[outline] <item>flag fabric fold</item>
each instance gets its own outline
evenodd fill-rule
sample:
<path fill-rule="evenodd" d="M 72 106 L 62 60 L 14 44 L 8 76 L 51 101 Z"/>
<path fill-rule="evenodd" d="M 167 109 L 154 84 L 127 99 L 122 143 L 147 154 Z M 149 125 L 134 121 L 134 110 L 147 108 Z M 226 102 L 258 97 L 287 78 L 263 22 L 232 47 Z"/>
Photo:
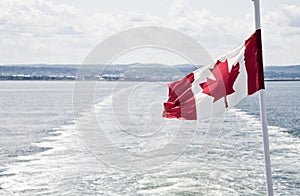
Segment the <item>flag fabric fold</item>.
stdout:
<path fill-rule="evenodd" d="M 180 80 L 172 83 L 168 84 L 169 92 L 169 96 L 168 101 L 164 103 L 164 108 L 163 117 L 170 118 L 175 118 L 189 120 L 203 119 L 223 111 L 227 108 L 236 105 L 244 98 L 264 88 L 264 80 L 262 58 L 261 32 L 259 28 L 255 33 L 248 38 L 244 43 L 216 60 L 213 64 L 205 66 L 196 70 Z"/>

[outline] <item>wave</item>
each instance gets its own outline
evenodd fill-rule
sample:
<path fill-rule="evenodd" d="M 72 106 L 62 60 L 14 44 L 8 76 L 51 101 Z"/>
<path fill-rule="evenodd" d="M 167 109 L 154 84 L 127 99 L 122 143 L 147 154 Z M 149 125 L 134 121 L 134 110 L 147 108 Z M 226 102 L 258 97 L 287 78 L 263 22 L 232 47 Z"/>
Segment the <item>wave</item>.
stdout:
<path fill-rule="evenodd" d="M 260 125 L 260 119 L 240 109 L 232 108 L 227 111 L 222 132 L 218 136 L 216 144 L 205 155 L 200 153 L 204 130 L 200 128 L 195 134 L 199 136 L 194 139 L 183 153 L 167 165 L 151 170 L 132 172 L 116 169 L 98 160 L 89 150 L 78 134 L 75 120 L 72 124 L 61 126 L 55 129 L 55 135 L 47 137 L 41 143 L 32 143 L 32 145 L 42 148 L 47 148 L 50 150 L 31 155 L 17 157 L 16 162 L 7 166 L 7 170 L 1 173 L 0 182 L 0 194 L 9 195 L 30 195 L 34 194 L 47 195 L 107 194 L 112 195 L 129 194 L 144 194 L 148 195 L 163 194 L 228 194 L 232 195 L 245 194 L 265 194 L 264 163 L 262 149 L 262 135 Z M 299 154 L 300 144 L 299 139 L 293 137 L 287 133 L 285 128 L 269 126 L 271 157 L 275 192 L 292 195 L 299 194 L 300 173 Z M 138 150 L 146 150 L 145 152 L 160 148 L 170 141 L 169 139 L 175 136 L 171 128 L 164 132 L 157 132 L 153 135 L 143 138 L 138 141 L 127 141 L 135 137 L 131 135 L 124 136 L 124 132 L 117 136 L 113 135 L 109 130 L 120 126 L 110 123 L 110 119 L 115 117 L 110 116 L 113 95 L 109 95 L 99 102 L 89 111 L 85 111 L 81 118 L 87 121 L 95 111 L 104 122 L 106 134 L 118 142 L 122 142 L 122 138 L 130 144 L 129 149 L 134 152 Z M 128 89 L 123 89 L 117 92 L 117 96 L 124 95 Z M 151 122 L 151 106 L 147 114 L 149 118 L 144 123 Z M 178 121 L 168 121 L 170 127 Z M 157 140 L 150 141 L 153 137 Z"/>

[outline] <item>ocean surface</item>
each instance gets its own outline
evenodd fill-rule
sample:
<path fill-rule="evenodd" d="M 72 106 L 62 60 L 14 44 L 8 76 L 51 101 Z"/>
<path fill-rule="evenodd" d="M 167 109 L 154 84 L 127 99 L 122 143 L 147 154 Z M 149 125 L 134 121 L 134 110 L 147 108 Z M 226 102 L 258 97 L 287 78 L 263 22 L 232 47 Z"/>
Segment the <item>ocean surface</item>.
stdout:
<path fill-rule="evenodd" d="M 52 81 L 0 81 L 0 195 L 198 195 L 266 195 L 266 187 L 262 137 L 260 126 L 258 94 L 246 98 L 237 106 L 228 110 L 224 115 L 198 122 L 182 122 L 177 119 L 161 119 L 162 104 L 167 98 L 168 90 L 164 83 L 98 82 L 94 90 L 94 97 L 92 105 L 74 113 L 73 106 L 73 98 L 79 94 L 73 93 L 74 82 Z M 266 82 L 266 98 L 269 126 L 271 158 L 274 190 L 275 195 L 300 195 L 300 82 Z"/>

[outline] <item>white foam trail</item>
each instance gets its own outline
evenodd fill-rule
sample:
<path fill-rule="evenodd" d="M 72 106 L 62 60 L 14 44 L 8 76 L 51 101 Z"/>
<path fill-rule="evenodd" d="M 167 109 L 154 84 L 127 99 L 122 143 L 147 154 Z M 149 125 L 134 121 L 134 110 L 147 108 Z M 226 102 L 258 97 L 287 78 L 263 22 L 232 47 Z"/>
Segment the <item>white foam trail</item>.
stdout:
<path fill-rule="evenodd" d="M 300 154 L 299 150 L 300 148 L 300 142 L 299 138 L 295 137 L 288 133 L 288 129 L 276 126 L 268 126 L 269 132 L 270 148 L 270 152 L 272 168 L 274 189 L 275 192 L 282 193 L 290 195 L 295 195 L 299 187 L 300 177 L 300 164 L 299 160 Z M 258 142 L 262 143 L 261 123 L 258 118 L 245 112 L 240 109 L 231 109 L 240 119 L 244 119 L 246 124 L 256 129 L 252 131 L 259 135 Z"/>
<path fill-rule="evenodd" d="M 159 169 L 133 173 L 122 171 L 109 167 L 98 160 L 89 152 L 78 136 L 75 125 L 67 125 L 59 127 L 56 132 L 61 134 L 45 138 L 48 140 L 33 145 L 51 149 L 43 152 L 27 156 L 21 156 L 17 158 L 15 163 L 8 166 L 8 170 L 2 173 L 0 179 L 0 194 L 5 195 L 92 195 L 96 194 L 111 195 L 141 194 L 146 195 L 168 194 L 237 195 L 262 195 L 266 193 L 265 186 L 264 163 L 262 148 L 262 136 L 260 128 L 260 122 L 258 118 L 239 109 L 233 108 L 227 111 L 223 130 L 216 144 L 205 156 L 199 154 L 201 141 L 194 141 L 184 153 L 173 162 Z M 297 195 L 299 189 L 291 187 L 290 182 L 299 182 L 299 151 L 300 147 L 299 138 L 294 138 L 286 132 L 286 129 L 269 125 L 271 157 L 273 168 L 275 194 Z M 103 110 L 110 105 L 112 97 L 108 97 L 94 107 Z M 158 144 L 163 141 L 156 140 Z M 16 162 L 24 160 L 29 162 Z M 279 178 L 283 176 L 287 179 Z"/>

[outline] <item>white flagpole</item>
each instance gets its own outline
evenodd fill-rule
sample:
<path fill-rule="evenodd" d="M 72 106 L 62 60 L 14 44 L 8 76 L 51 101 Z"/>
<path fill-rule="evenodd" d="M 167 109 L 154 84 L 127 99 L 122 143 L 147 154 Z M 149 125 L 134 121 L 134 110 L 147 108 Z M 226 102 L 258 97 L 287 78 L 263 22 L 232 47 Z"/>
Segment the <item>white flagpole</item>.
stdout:
<path fill-rule="evenodd" d="M 270 155 L 269 144 L 268 127 L 266 110 L 265 103 L 265 93 L 264 89 L 263 89 L 259 91 L 259 92 L 260 114 L 262 126 L 263 138 L 264 151 L 265 163 L 266 174 L 267 184 L 268 196 L 273 196 L 272 176 L 271 171 L 271 166 Z M 257 29 L 261 29 L 260 18 L 260 4 L 259 0 L 251 0 L 254 2 L 255 20 L 255 28 Z"/>

